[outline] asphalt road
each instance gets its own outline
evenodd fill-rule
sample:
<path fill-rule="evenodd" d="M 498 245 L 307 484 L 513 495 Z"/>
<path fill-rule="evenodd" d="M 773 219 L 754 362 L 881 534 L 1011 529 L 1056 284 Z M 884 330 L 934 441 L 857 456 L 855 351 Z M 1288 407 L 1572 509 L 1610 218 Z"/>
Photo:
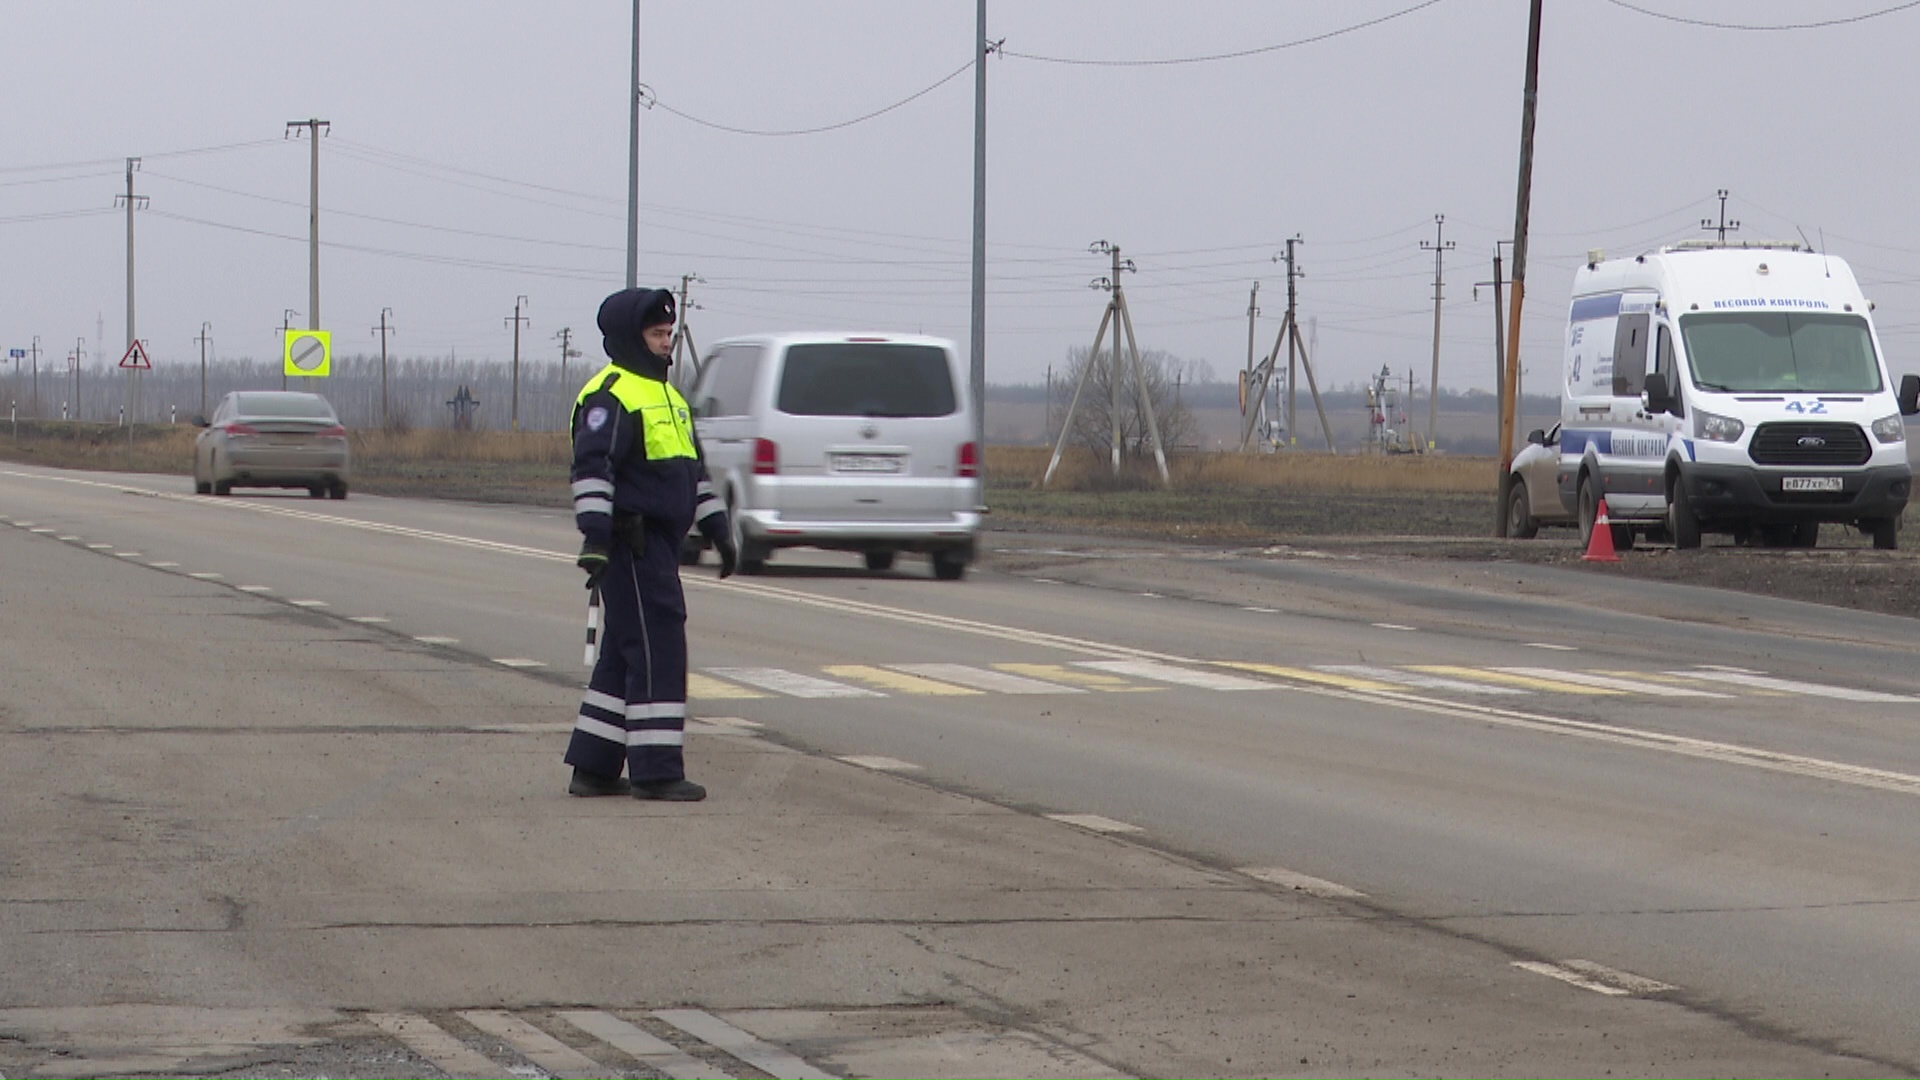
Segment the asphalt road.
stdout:
<path fill-rule="evenodd" d="M 1920 624 L 1904 619 L 1530 566 L 1365 560 L 1343 551 L 1224 552 L 989 536 L 987 557 L 965 583 L 937 583 L 917 560 L 872 576 L 847 555 L 785 556 L 752 580 L 689 571 L 696 726 L 689 761 L 715 797 L 693 808 L 565 798 L 560 752 L 581 681 L 582 608 L 571 520 L 555 511 L 373 498 L 195 497 L 184 480 L 0 468 L 0 937 L 0 1074 L 265 1070 L 368 1076 L 538 1068 L 555 1075 L 687 1075 L 699 1069 L 611 1033 L 604 1016 L 724 1075 L 1612 1074 L 1914 1074 L 1920 1067 L 1911 997 L 1920 978 Z"/>

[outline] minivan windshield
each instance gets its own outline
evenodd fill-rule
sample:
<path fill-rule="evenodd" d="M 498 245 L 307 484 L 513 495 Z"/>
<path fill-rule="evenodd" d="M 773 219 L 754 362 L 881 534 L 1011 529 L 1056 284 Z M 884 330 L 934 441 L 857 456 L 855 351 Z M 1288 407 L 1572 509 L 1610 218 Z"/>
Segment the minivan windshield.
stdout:
<path fill-rule="evenodd" d="M 1788 393 L 1873 393 L 1883 388 L 1880 370 L 1866 321 L 1858 316 L 1794 312 L 1747 311 L 1735 313 L 1692 314 L 1681 317 L 1681 327 L 1696 387 L 1713 391 Z"/>
<path fill-rule="evenodd" d="M 776 402 L 778 411 L 791 415 L 824 416 L 929 417 L 952 415 L 957 410 L 956 395 L 946 351 L 938 346 L 869 342 L 795 344 L 787 350 Z"/>

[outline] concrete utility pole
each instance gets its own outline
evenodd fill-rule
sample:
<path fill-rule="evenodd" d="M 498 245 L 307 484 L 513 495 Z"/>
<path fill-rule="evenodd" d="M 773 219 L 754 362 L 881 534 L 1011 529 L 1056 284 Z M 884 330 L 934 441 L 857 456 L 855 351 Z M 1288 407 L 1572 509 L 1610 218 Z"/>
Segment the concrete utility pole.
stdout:
<path fill-rule="evenodd" d="M 628 223 L 628 237 L 626 267 L 626 287 L 630 289 L 637 287 L 639 154 L 639 136 L 642 89 L 640 78 L 640 0 L 632 0 L 631 80 L 630 93 Z"/>
<path fill-rule="evenodd" d="M 1241 376 L 1239 390 L 1239 402 L 1242 413 L 1246 413 L 1249 405 L 1248 394 L 1251 389 L 1255 362 L 1256 325 L 1259 312 L 1257 297 L 1261 282 L 1255 280 L 1251 286 L 1248 313 L 1249 327 L 1246 365 Z M 1260 406 L 1264 409 L 1264 394 L 1261 394 Z"/>
<path fill-rule="evenodd" d="M 300 313 L 292 309 L 283 309 L 283 323 L 280 329 L 280 338 L 283 354 L 285 349 L 286 336 L 290 328 L 292 318 L 297 317 Z M 283 362 L 282 366 L 283 390 L 288 389 L 288 379 Z"/>
<path fill-rule="evenodd" d="M 1297 310 L 1297 280 L 1305 275 L 1299 268 L 1294 247 L 1304 241 L 1297 235 L 1286 240 L 1286 251 L 1273 257 L 1274 262 L 1286 262 L 1288 278 L 1288 307 L 1274 344 L 1268 355 L 1257 365 L 1248 380 L 1246 399 L 1249 403 L 1257 399 L 1260 406 L 1249 413 L 1243 430 L 1241 450 L 1249 449 L 1256 421 L 1264 411 L 1266 390 L 1276 372 L 1279 350 L 1284 342 L 1288 348 L 1289 366 L 1287 413 L 1288 446 L 1296 445 L 1293 388 L 1296 360 L 1299 368 L 1306 375 L 1329 453 L 1338 452 L 1317 386 L 1308 348 L 1301 340 Z"/>
<path fill-rule="evenodd" d="M 69 357 L 70 366 L 73 373 L 73 400 L 72 419 L 79 420 L 81 416 L 80 398 L 81 380 L 81 370 L 86 354 L 84 337 L 77 337 L 75 348 Z"/>
<path fill-rule="evenodd" d="M 306 128 L 311 145 L 310 186 L 310 246 L 309 329 L 320 330 L 319 269 L 319 140 L 323 130 L 330 133 L 330 124 L 327 120 L 310 119 L 303 121 L 287 121 L 288 135 L 295 135 L 295 128 Z"/>
<path fill-rule="evenodd" d="M 1537 99 L 1539 43 L 1543 0 L 1531 0 L 1524 88 L 1516 214 L 1513 241 L 1514 250 L 1506 343 L 1505 388 L 1501 433 L 1498 535 L 1506 535 L 1507 520 L 1506 507 L 1513 481 L 1511 467 L 1519 388 L 1520 359 L 1519 355 L 1529 218 L 1533 144 Z"/>
<path fill-rule="evenodd" d="M 570 327 L 564 327 L 555 336 L 560 342 L 561 349 L 560 372 L 561 383 L 563 391 L 570 387 L 567 377 L 567 363 L 569 358 L 581 356 L 581 352 L 571 348 L 570 343 L 571 331 Z"/>
<path fill-rule="evenodd" d="M 1435 214 L 1436 240 L 1431 244 L 1421 240 L 1421 249 L 1434 251 L 1436 262 L 1434 289 L 1434 317 L 1432 367 L 1430 382 L 1430 413 L 1425 452 L 1434 450 L 1437 418 L 1438 383 L 1440 350 L 1441 308 L 1443 293 L 1443 261 L 1445 252 L 1455 247 L 1454 242 L 1443 242 L 1444 214 Z"/>
<path fill-rule="evenodd" d="M 392 313 L 392 308 L 383 308 L 380 315 L 380 325 L 372 331 L 379 336 L 381 345 L 381 423 L 383 431 L 389 427 L 388 397 L 388 360 L 387 341 L 388 335 L 396 332 L 388 321 Z"/>
<path fill-rule="evenodd" d="M 198 415 L 205 417 L 207 413 L 207 348 L 210 342 L 210 322 L 203 322 L 200 333 L 195 339 L 200 345 L 201 362 L 200 379 L 200 406 Z"/>
<path fill-rule="evenodd" d="M 39 419 L 41 415 L 37 386 L 37 366 L 40 349 L 40 335 L 34 335 L 31 346 L 32 366 L 32 390 L 31 407 L 34 418 Z"/>
<path fill-rule="evenodd" d="M 1304 273 L 1298 268 L 1294 248 L 1304 241 L 1297 235 L 1286 240 L 1285 262 L 1287 267 L 1288 300 L 1286 321 L 1295 331 L 1288 336 L 1288 370 L 1286 416 L 1288 447 L 1297 446 L 1296 404 L 1297 366 L 1297 356 L 1302 351 L 1296 348 L 1298 339 L 1296 314 L 1297 300 L 1297 281 Z"/>
<path fill-rule="evenodd" d="M 116 196 L 116 203 L 124 202 L 126 209 L 127 250 L 126 267 L 127 280 L 126 295 L 126 326 L 127 348 L 132 349 L 136 340 L 135 297 L 135 253 L 134 212 L 137 207 L 144 207 L 148 202 L 148 198 L 134 193 L 134 175 L 142 159 L 129 156 L 126 160 L 126 192 L 124 196 Z M 128 413 L 130 420 L 137 416 L 139 376 L 138 369 L 128 368 Z"/>
<path fill-rule="evenodd" d="M 975 51 L 975 92 L 971 292 L 969 391 L 974 410 L 973 440 L 983 461 L 985 454 L 986 408 L 985 354 L 986 196 L 986 60 L 994 47 L 987 39 L 987 0 L 977 0 Z"/>
<path fill-rule="evenodd" d="M 1490 286 L 1492 290 L 1495 321 L 1495 328 L 1496 420 L 1496 440 L 1504 419 L 1506 386 L 1504 371 L 1505 363 L 1505 312 L 1503 296 L 1502 259 L 1501 246 L 1511 244 L 1510 240 L 1497 240 L 1493 260 L 1493 279 L 1489 282 L 1475 282 L 1473 294 L 1477 301 L 1479 288 Z"/>
<path fill-rule="evenodd" d="M 669 354 L 673 382 L 681 391 L 690 393 L 703 366 L 690 330 L 690 313 L 701 306 L 691 299 L 690 286 L 695 282 L 706 284 L 705 279 L 695 273 L 682 274 L 679 293 L 678 312 Z M 679 363 L 683 344 L 691 362 L 684 366 Z"/>
<path fill-rule="evenodd" d="M 1112 261 L 1111 276 L 1094 279 L 1088 287 L 1109 292 L 1110 297 L 1063 423 L 1051 460 L 1041 482 L 1043 488 L 1048 484 L 1060 461 L 1082 391 L 1094 369 L 1100 362 L 1101 346 L 1110 325 L 1113 330 L 1113 347 L 1109 364 L 1111 436 L 1110 455 L 1113 472 L 1118 475 L 1121 463 L 1122 435 L 1120 422 L 1121 388 L 1126 373 L 1122 365 L 1122 338 L 1124 334 L 1130 356 L 1137 406 L 1144 416 L 1162 483 L 1170 482 L 1165 456 L 1121 280 L 1122 273 L 1137 271 L 1132 261 L 1122 258 L 1118 247 L 1101 239 L 1090 246 L 1090 253 L 1111 255 Z"/>
<path fill-rule="evenodd" d="M 1719 242 L 1724 244 L 1726 240 L 1726 234 L 1731 231 L 1737 231 L 1741 224 L 1737 221 L 1729 221 L 1726 216 L 1726 203 L 1730 193 L 1727 189 L 1718 189 L 1717 194 L 1720 205 L 1719 219 L 1717 223 L 1712 218 L 1703 218 L 1701 226 L 1704 231 L 1716 231 Z"/>
<path fill-rule="evenodd" d="M 518 295 L 516 299 L 514 315 L 504 321 L 512 327 L 514 336 L 512 367 L 511 427 L 514 432 L 519 432 L 518 414 L 519 368 L 521 326 L 529 321 L 521 313 L 522 307 L 527 304 L 528 298 L 524 295 Z"/>

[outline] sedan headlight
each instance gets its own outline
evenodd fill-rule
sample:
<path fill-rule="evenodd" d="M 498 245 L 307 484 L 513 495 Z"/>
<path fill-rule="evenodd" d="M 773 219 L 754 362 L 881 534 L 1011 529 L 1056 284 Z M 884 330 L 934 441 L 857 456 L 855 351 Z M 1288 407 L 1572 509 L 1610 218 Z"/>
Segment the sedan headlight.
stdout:
<path fill-rule="evenodd" d="M 1874 421 L 1870 427 L 1874 435 L 1881 443 L 1896 443 L 1905 441 L 1905 425 L 1902 415 L 1895 414 Z"/>
<path fill-rule="evenodd" d="M 1696 409 L 1693 414 L 1695 436 L 1701 438 L 1713 441 L 1731 443 L 1737 441 L 1744 431 L 1744 425 L 1742 421 Z"/>

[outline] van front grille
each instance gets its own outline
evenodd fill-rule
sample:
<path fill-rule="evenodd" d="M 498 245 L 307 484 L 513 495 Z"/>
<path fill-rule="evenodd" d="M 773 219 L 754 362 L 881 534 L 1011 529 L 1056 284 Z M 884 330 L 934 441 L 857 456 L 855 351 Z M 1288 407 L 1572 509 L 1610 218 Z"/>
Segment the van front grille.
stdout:
<path fill-rule="evenodd" d="M 1872 451 L 1866 435 L 1858 425 L 1834 423 L 1775 422 L 1760 425 L 1754 432 L 1749 449 L 1751 460 L 1763 465 L 1806 466 L 1855 466 L 1864 464 L 1870 459 Z"/>

